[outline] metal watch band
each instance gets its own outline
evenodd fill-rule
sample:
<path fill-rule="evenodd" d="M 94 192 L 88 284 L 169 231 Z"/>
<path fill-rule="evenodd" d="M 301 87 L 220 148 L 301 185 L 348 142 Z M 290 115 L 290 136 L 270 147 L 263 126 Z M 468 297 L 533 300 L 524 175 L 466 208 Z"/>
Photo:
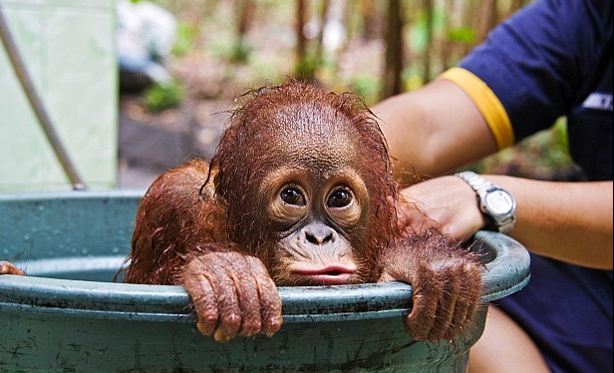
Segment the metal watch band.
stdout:
<path fill-rule="evenodd" d="M 481 190 L 485 191 L 495 186 L 494 184 L 488 181 L 476 173 L 472 171 L 464 171 L 454 174 L 458 177 L 462 179 L 474 189 L 474 191 L 478 192 Z"/>
<path fill-rule="evenodd" d="M 488 181 L 476 173 L 471 171 L 465 171 L 454 174 L 458 177 L 465 181 L 476 193 L 478 198 L 478 204 L 481 212 L 487 216 L 494 226 L 499 232 L 506 233 L 510 232 L 513 228 L 515 223 L 515 202 L 510 193 Z M 512 208 L 509 215 L 501 216 L 502 215 L 496 216 L 489 211 L 485 201 L 487 194 L 494 191 L 501 191 L 507 194 L 511 200 Z"/>

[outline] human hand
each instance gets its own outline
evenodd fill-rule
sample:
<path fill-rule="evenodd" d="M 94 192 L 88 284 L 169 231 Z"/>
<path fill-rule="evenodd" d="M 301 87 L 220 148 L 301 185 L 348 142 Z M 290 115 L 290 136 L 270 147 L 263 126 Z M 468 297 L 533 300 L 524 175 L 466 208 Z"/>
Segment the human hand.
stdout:
<path fill-rule="evenodd" d="M 414 185 L 401 191 L 401 199 L 397 204 L 399 216 L 399 223 L 403 229 L 409 232 L 421 233 L 430 228 L 436 228 L 453 238 L 464 242 L 469 239 L 486 224 L 484 217 L 479 209 L 474 191 L 460 178 L 453 176 L 445 176 L 428 180 Z"/>

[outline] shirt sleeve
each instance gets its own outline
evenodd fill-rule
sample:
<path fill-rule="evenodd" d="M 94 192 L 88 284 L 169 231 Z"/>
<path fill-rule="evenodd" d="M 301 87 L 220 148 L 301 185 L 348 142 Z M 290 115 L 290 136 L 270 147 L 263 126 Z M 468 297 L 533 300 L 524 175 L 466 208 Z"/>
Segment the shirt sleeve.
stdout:
<path fill-rule="evenodd" d="M 500 148 L 511 145 L 518 140 L 552 125 L 556 119 L 569 111 L 585 78 L 598 55 L 595 45 L 603 30 L 599 29 L 601 17 L 591 0 L 537 0 L 494 29 L 485 43 L 478 47 L 460 63 L 459 67 L 444 73 L 442 78 L 451 80 L 460 85 L 474 101 L 486 119 Z"/>

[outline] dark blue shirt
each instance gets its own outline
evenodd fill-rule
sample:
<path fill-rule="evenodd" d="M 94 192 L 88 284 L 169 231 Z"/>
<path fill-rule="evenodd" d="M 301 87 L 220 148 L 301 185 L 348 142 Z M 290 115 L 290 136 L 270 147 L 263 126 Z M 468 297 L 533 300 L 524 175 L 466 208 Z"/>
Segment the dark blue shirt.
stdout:
<path fill-rule="evenodd" d="M 479 47 L 460 64 L 461 68 L 471 72 L 485 83 L 500 101 L 508 117 L 516 141 L 551 126 L 558 117 L 567 115 L 570 152 L 575 162 L 580 165 L 589 180 L 612 180 L 613 165 L 612 58 L 612 0 L 539 0 L 522 10 L 494 30 L 485 44 Z M 593 270 L 533 255 L 531 284 L 524 290 L 500 301 L 500 306 L 528 332 L 537 344 L 553 373 L 605 373 L 613 371 L 613 285 L 612 271 Z"/>

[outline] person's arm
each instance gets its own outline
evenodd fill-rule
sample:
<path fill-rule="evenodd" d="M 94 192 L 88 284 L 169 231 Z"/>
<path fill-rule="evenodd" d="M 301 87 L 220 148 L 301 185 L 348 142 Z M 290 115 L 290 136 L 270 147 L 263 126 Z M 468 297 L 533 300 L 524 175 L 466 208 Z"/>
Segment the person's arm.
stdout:
<path fill-rule="evenodd" d="M 600 41 L 608 30 L 589 2 L 560 2 L 544 0 L 535 2 L 492 32 L 488 42 L 475 50 L 457 68 L 444 73 L 443 77 L 421 89 L 387 99 L 372 109 L 381 120 L 381 125 L 389 143 L 391 156 L 395 159 L 396 176 L 407 181 L 423 180 L 438 176 L 512 144 L 516 141 L 549 126 L 558 117 L 565 114 L 574 100 L 586 71 L 593 71 L 599 59 Z M 534 181 L 497 176 L 487 177 L 511 192 L 517 200 L 518 212 L 517 229 L 511 234 L 534 252 L 573 263 L 598 268 L 612 268 L 612 182 L 579 184 Z M 400 204 L 401 218 L 414 229 L 434 224 L 457 238 L 468 239 L 485 224 L 477 205 L 475 193 L 465 182 L 452 175 L 418 183 L 402 192 L 426 213 L 426 218 L 412 206 Z M 577 15 L 571 25 L 549 22 L 567 14 Z"/>
<path fill-rule="evenodd" d="M 611 270 L 613 266 L 613 181 L 595 182 L 549 182 L 493 175 L 487 178 L 511 192 L 517 201 L 517 222 L 511 236 L 517 239 L 533 252 L 539 254 L 574 264 L 594 268 Z"/>
<path fill-rule="evenodd" d="M 510 234 L 534 253 L 582 266 L 601 269 L 613 269 L 613 182 L 553 182 L 532 180 L 499 175 L 481 175 L 488 180 L 506 189 L 515 197 L 517 204 L 516 226 Z M 431 226 L 436 226 L 459 240 L 467 240 L 486 223 L 478 207 L 475 192 L 460 178 L 453 176 L 446 176 L 432 179 L 403 190 L 403 195 L 428 217 L 427 221 L 422 215 L 410 212 L 400 215 L 415 229 Z"/>
<path fill-rule="evenodd" d="M 395 174 L 404 184 L 449 172 L 460 166 L 477 160 L 496 151 L 497 147 L 495 140 L 483 117 L 470 98 L 461 88 L 451 81 L 439 79 L 416 91 L 394 96 L 377 104 L 371 109 L 379 119 L 382 130 L 389 144 L 391 156 L 395 162 Z"/>

